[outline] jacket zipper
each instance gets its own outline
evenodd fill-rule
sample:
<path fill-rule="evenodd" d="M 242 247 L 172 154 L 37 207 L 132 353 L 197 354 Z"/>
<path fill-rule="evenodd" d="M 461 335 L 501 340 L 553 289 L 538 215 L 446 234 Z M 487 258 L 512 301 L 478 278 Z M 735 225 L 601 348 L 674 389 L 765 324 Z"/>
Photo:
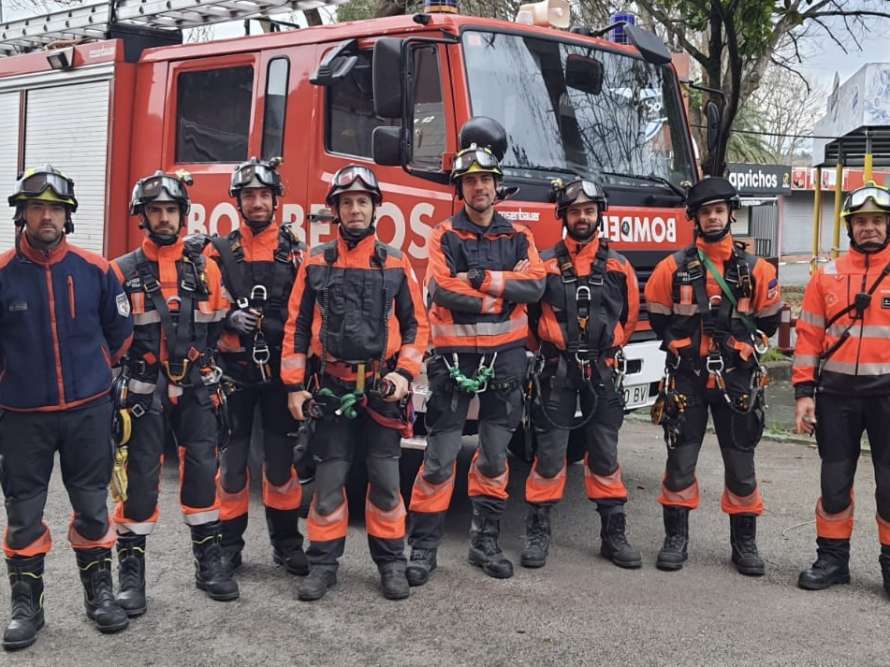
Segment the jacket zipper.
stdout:
<path fill-rule="evenodd" d="M 45 271 L 49 302 L 48 302 L 50 318 L 51 331 L 51 335 L 53 346 L 56 376 L 59 395 L 59 405 L 62 406 L 66 405 L 64 382 L 58 330 L 56 312 L 56 303 L 54 291 L 52 271 L 50 267 L 46 267 Z"/>
<path fill-rule="evenodd" d="M 69 275 L 67 278 L 68 296 L 69 308 L 71 319 L 76 319 L 76 308 L 75 293 L 73 276 Z"/>

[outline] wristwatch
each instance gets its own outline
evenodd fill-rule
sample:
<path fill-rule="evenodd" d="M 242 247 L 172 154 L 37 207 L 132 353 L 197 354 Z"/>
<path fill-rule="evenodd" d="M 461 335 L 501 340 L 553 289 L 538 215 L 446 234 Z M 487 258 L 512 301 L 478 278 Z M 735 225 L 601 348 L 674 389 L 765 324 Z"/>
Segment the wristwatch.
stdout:
<path fill-rule="evenodd" d="M 473 267 L 467 271 L 467 277 L 473 288 L 479 290 L 485 279 L 486 271 L 477 267 Z"/>

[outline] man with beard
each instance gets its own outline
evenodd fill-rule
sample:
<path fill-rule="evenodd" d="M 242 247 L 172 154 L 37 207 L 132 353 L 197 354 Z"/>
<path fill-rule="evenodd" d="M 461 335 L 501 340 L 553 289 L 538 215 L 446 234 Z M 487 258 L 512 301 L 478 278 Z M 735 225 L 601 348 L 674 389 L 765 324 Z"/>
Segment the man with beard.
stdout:
<path fill-rule="evenodd" d="M 890 191 L 872 183 L 850 193 L 842 210 L 851 244 L 847 253 L 816 271 L 807 286 L 798 323 L 792 382 L 795 386 L 797 431 L 815 435 L 821 460 L 821 495 L 816 507 L 817 560 L 799 576 L 799 587 L 815 591 L 850 582 L 849 561 L 854 509 L 853 486 L 863 432 L 867 432 L 876 484 L 877 523 L 880 546 L 879 560 L 885 592 L 890 593 L 890 446 L 887 427 L 890 416 L 890 349 L 887 332 L 890 325 L 890 300 L 887 277 L 890 273 Z"/>
<path fill-rule="evenodd" d="M 520 560 L 523 567 L 544 567 L 551 542 L 550 510 L 563 496 L 566 479 L 566 455 L 570 429 L 581 428 L 587 447 L 584 461 L 585 487 L 588 499 L 596 503 L 601 519 L 601 555 L 623 568 L 641 567 L 641 553 L 626 540 L 624 507 L 628 494 L 622 479 L 617 453 L 619 429 L 623 421 L 623 399 L 620 386 L 623 358 L 620 351 L 634 333 L 639 311 L 639 289 L 635 271 L 628 260 L 610 248 L 606 239 L 599 237 L 602 212 L 607 208 L 606 196 L 597 184 L 578 178 L 556 189 L 556 215 L 564 224 L 567 238 L 541 255 L 548 275 L 542 302 L 529 307 L 530 329 L 540 348 L 535 361 L 532 417 L 537 440 L 537 453 L 526 483 L 526 500 L 529 505 L 526 521 L 526 543 Z M 580 423 L 573 423 L 579 398 L 582 413 Z"/>
<path fill-rule="evenodd" d="M 287 433 L 297 431 L 298 426 L 287 408 L 287 392 L 280 382 L 281 345 L 289 295 L 305 248 L 295 236 L 290 226 L 272 224 L 284 188 L 278 171 L 279 160 L 263 161 L 253 158 L 235 167 L 228 192 L 235 200 L 245 224 L 228 235 L 211 239 L 210 255 L 218 264 L 234 307 L 227 317 L 219 346 L 226 373 L 238 386 L 229 399 L 229 416 L 232 427 L 231 438 L 221 456 L 219 483 L 223 529 L 223 547 L 232 570 L 239 568 L 248 520 L 249 492 L 248 458 L 255 409 L 259 404 L 262 420 L 262 438 L 264 457 L 262 495 L 274 562 L 283 566 L 289 574 L 304 576 L 309 571 L 298 526 L 302 490 L 293 462 L 293 444 Z"/>
<path fill-rule="evenodd" d="M 503 176 L 498 157 L 507 149 L 504 129 L 492 119 L 481 117 L 467 121 L 460 133 L 461 150 L 455 157 L 450 179 L 464 205 L 458 213 L 435 227 L 429 245 L 430 252 L 426 278 L 430 305 L 430 323 L 434 354 L 427 366 L 430 393 L 426 416 L 428 434 L 423 463 L 415 479 L 410 506 L 409 539 L 412 549 L 408 572 L 409 584 L 423 586 L 437 565 L 437 553 L 456 478 L 456 463 L 470 401 L 477 394 L 479 398 L 479 446 L 470 465 L 468 491 L 473 505 L 468 561 L 493 578 L 510 578 L 514 568 L 499 546 L 500 520 L 506 506 L 508 476 L 507 447 L 521 419 L 521 384 L 527 367 L 526 346 L 528 328 L 526 304 L 537 302 L 543 290 L 545 274 L 530 231 L 498 214 L 494 208 Z"/>
<path fill-rule="evenodd" d="M 196 586 L 214 600 L 227 601 L 239 598 L 238 586 L 227 570 L 221 546 L 222 528 L 216 488 L 220 370 L 215 363 L 216 346 L 229 305 L 222 292 L 221 275 L 216 265 L 201 254 L 202 244 L 191 244 L 181 237 L 190 203 L 186 187 L 191 177 L 158 172 L 135 183 L 131 201 L 131 215 L 139 215 L 146 236 L 140 248 L 114 260 L 113 266 L 128 295 L 135 326 L 134 343 L 121 367 L 127 382 L 126 407 L 132 422 L 132 436 L 128 443 L 127 498 L 117 504 L 114 519 L 118 531 L 119 591 L 117 599 L 131 617 L 146 612 L 145 579 L 146 537 L 152 533 L 159 518 L 158 500 L 160 476 L 167 430 L 172 429 L 178 445 L 180 468 L 180 500 L 183 517 L 191 531 Z"/>

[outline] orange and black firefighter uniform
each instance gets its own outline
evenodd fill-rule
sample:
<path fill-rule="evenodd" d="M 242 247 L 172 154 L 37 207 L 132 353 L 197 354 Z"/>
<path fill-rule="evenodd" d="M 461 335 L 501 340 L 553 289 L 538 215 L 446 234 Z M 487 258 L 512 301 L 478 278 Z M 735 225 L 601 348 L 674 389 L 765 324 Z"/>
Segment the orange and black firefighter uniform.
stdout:
<path fill-rule="evenodd" d="M 287 392 L 280 380 L 281 347 L 288 300 L 304 248 L 289 225 L 274 225 L 274 214 L 283 191 L 277 159 L 263 162 L 254 158 L 237 166 L 232 176 L 229 193 L 236 201 L 245 225 L 226 236 L 210 238 L 209 254 L 218 264 L 233 305 L 219 343 L 225 373 L 237 386 L 228 401 L 231 437 L 220 458 L 219 490 L 223 528 L 223 548 L 233 570 L 239 568 L 248 520 L 249 490 L 248 460 L 255 409 L 259 406 L 262 422 L 262 439 L 264 456 L 262 496 L 275 563 L 283 565 L 290 574 L 308 574 L 308 565 L 302 549 L 303 539 L 298 529 L 302 490 L 293 461 L 294 444 L 288 434 L 297 433 L 299 426 L 287 408 Z"/>
<path fill-rule="evenodd" d="M 72 214 L 77 208 L 73 182 L 49 165 L 24 172 L 8 202 L 15 208 L 16 246 L 0 255 L 0 435 L 0 478 L 8 520 L 3 542 L 11 590 L 12 616 L 3 636 L 3 648 L 11 651 L 32 645 L 44 623 L 44 560 L 52 545 L 50 531 L 43 518 L 55 453 L 59 452 L 63 479 L 73 510 L 68 535 L 80 571 L 86 611 L 101 632 L 112 633 L 128 627 L 128 617 L 114 600 L 111 572 L 111 550 L 116 538 L 105 506 L 113 460 L 111 444 L 111 368 L 131 343 L 133 329 L 126 297 L 108 262 L 99 256 L 69 244 L 66 236 L 73 232 Z"/>
<path fill-rule="evenodd" d="M 145 545 L 159 518 L 158 494 L 167 430 L 172 430 L 178 446 L 181 511 L 191 531 L 197 587 L 216 600 L 236 600 L 239 588 L 227 570 L 221 546 L 220 504 L 216 492 L 220 422 L 224 417 L 224 397 L 220 388 L 221 371 L 216 364 L 215 350 L 229 303 L 222 290 L 221 276 L 216 264 L 201 254 L 204 244 L 184 239 L 181 234 L 190 204 L 186 187 L 191 177 L 158 172 L 136 182 L 131 201 L 131 214 L 142 216 L 141 226 L 148 232 L 140 248 L 114 260 L 112 264 L 128 295 L 135 326 L 134 343 L 122 364 L 123 406 L 132 424 L 128 446 L 126 498 L 116 504 L 114 519 L 118 533 L 119 585 L 118 600 L 132 617 L 145 613 Z M 166 209 L 179 214 L 176 227 L 152 229 L 149 217 L 153 210 Z"/>
<path fill-rule="evenodd" d="M 556 190 L 556 213 L 566 227 L 566 238 L 541 256 L 547 273 L 545 292 L 540 303 L 529 306 L 530 331 L 538 349 L 531 372 L 531 418 L 538 448 L 526 484 L 526 542 L 521 558 L 522 566 L 535 568 L 544 566 L 551 541 L 550 508 L 562 499 L 566 481 L 566 456 L 570 431 L 580 429 L 587 447 L 584 459 L 585 487 L 588 499 L 596 503 L 601 519 L 601 554 L 617 565 L 628 569 L 642 566 L 640 552 L 628 543 L 625 532 L 625 504 L 628 496 L 618 461 L 618 435 L 624 412 L 622 386 L 624 362 L 621 350 L 635 330 L 639 312 L 639 288 L 635 271 L 628 260 L 610 248 L 606 239 L 599 237 L 602 212 L 607 208 L 606 196 L 597 184 L 577 178 Z M 581 421 L 575 422 L 575 411 L 580 399 Z"/>
<path fill-rule="evenodd" d="M 695 469 L 710 409 L 725 469 L 725 486 L 720 507 L 729 515 L 732 559 L 741 574 L 761 576 L 765 567 L 756 546 L 756 517 L 763 512 L 763 501 L 756 478 L 754 456 L 764 425 L 764 393 L 767 377 L 758 359 L 778 325 L 782 304 L 775 268 L 764 260 L 751 255 L 735 244 L 730 233 L 733 210 L 740 206 L 736 190 L 726 178 L 712 177 L 695 184 L 688 193 L 687 214 L 696 227 L 696 243 L 665 258 L 656 267 L 644 290 L 651 324 L 667 354 L 665 375 L 652 419 L 663 426 L 667 448 L 667 464 L 659 501 L 662 505 L 666 537 L 655 565 L 668 571 L 681 569 L 687 558 L 689 511 L 699 506 L 699 490 Z M 702 219 L 709 215 L 726 221 L 718 230 L 704 231 Z"/>
<path fill-rule="evenodd" d="M 382 593 L 387 599 L 402 599 L 410 594 L 405 575 L 404 541 L 406 512 L 400 490 L 399 467 L 402 435 L 411 435 L 409 382 L 420 372 L 428 341 L 428 323 L 420 288 L 407 256 L 375 238 L 374 215 L 383 198 L 374 173 L 364 166 L 348 165 L 334 175 L 326 200 L 339 223 L 337 240 L 314 247 L 301 266 L 290 299 L 283 346 L 282 381 L 296 396 L 311 390 L 312 398 L 304 404 L 314 430 L 310 445 L 316 462 L 315 489 L 307 520 L 309 573 L 297 591 L 301 600 L 319 600 L 335 582 L 339 559 L 343 555 L 348 525 L 348 507 L 345 487 L 354 459 L 364 456 L 369 482 L 365 505 L 365 516 L 370 554 L 380 572 Z M 357 196 L 363 196 L 369 211 L 360 226 L 347 226 L 342 211 Z M 396 385 L 404 387 L 402 401 L 392 401 Z"/>
<path fill-rule="evenodd" d="M 456 464 L 470 401 L 479 396 L 479 446 L 470 464 L 468 492 L 472 502 L 469 561 L 494 578 L 510 578 L 514 568 L 499 546 L 500 522 L 508 496 L 507 447 L 522 417 L 522 384 L 528 364 L 526 349 L 528 333 L 527 304 L 537 302 L 544 288 L 544 270 L 529 229 L 511 222 L 493 210 L 496 195 L 476 194 L 476 188 L 497 188 L 503 178 L 498 157 L 507 149 L 503 128 L 487 118 L 469 120 L 461 130 L 461 150 L 455 158 L 450 178 L 465 206 L 452 217 L 436 226 L 430 240 L 426 282 L 430 303 L 430 326 L 434 354 L 426 366 L 430 392 L 426 408 L 427 440 L 424 459 L 413 486 L 409 517 L 409 539 L 412 549 L 407 578 L 412 586 L 424 585 L 437 565 L 437 550 L 442 538 L 445 518 L 455 486 Z M 474 188 L 472 207 L 467 186 L 468 177 Z M 477 197 L 486 204 L 478 211 Z M 524 270 L 514 270 L 518 264 L 527 264 Z M 473 223 L 471 214 L 484 225 Z"/>
<path fill-rule="evenodd" d="M 890 224 L 890 191 L 872 183 L 849 194 L 843 209 L 851 244 L 847 253 L 816 271 L 806 288 L 798 325 L 792 377 L 797 400 L 815 399 L 815 432 L 821 463 L 821 496 L 816 505 L 817 560 L 799 576 L 799 587 L 814 591 L 851 580 L 848 567 L 854 516 L 853 486 L 863 432 L 868 434 L 876 482 L 877 526 L 881 546 L 879 559 L 885 590 L 890 594 L 890 441 L 887 428 L 890 413 Z M 851 230 L 855 215 L 870 217 L 887 231 L 882 241 L 857 243 Z"/>

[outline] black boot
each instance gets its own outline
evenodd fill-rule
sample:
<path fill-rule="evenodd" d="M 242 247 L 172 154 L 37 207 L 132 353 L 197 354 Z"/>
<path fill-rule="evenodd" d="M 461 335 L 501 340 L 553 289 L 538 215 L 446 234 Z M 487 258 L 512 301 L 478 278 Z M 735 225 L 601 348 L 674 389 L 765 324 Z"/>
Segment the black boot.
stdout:
<path fill-rule="evenodd" d="M 551 528 L 550 515 L 551 505 L 529 504 L 526 520 L 525 546 L 521 554 L 521 566 L 528 568 L 539 568 L 545 565 L 549 550 L 551 539 Z"/>
<path fill-rule="evenodd" d="M 879 560 L 882 574 L 884 591 L 890 594 L 890 546 L 886 545 L 882 545 Z"/>
<path fill-rule="evenodd" d="M 92 549 L 75 551 L 84 593 L 84 603 L 87 615 L 95 624 L 98 630 L 103 633 L 113 633 L 126 629 L 129 624 L 129 619 L 125 610 L 115 601 L 112 578 L 112 555 L 110 549 L 94 548 Z"/>
<path fill-rule="evenodd" d="M 228 573 L 233 576 L 235 572 L 241 568 L 242 564 L 242 551 L 245 545 L 243 535 L 247 527 L 248 519 L 248 515 L 246 514 L 229 520 L 221 521 L 221 543 L 223 555 Z"/>
<path fill-rule="evenodd" d="M 145 559 L 146 537 L 142 535 L 127 534 L 118 536 L 117 543 L 119 590 L 115 600 L 125 611 L 129 617 L 136 617 L 145 613 L 146 609 L 145 582 Z"/>
<path fill-rule="evenodd" d="M 500 528 L 500 518 L 473 501 L 472 519 L 470 533 L 470 545 L 468 557 L 470 564 L 480 567 L 489 576 L 500 579 L 510 578 L 513 574 L 513 565 L 504 555 L 498 543 Z"/>
<path fill-rule="evenodd" d="M 196 587 L 206 592 L 211 599 L 219 601 L 232 601 L 239 598 L 239 586 L 232 576 L 228 560 L 225 556 L 221 544 L 221 521 L 214 522 L 191 527 L 193 553 L 195 561 L 195 577 Z"/>
<path fill-rule="evenodd" d="M 437 551 L 434 547 L 429 549 L 416 547 L 412 549 L 406 571 L 407 580 L 410 586 L 421 586 L 427 583 L 432 573 L 437 567 Z"/>
<path fill-rule="evenodd" d="M 44 611 L 42 606 L 43 588 L 44 554 L 28 558 L 16 557 L 6 559 L 11 591 L 11 618 L 3 636 L 3 648 L 8 651 L 12 651 L 28 647 L 36 641 L 37 634 L 44 624 Z"/>
<path fill-rule="evenodd" d="M 315 601 L 321 599 L 325 595 L 329 588 L 333 587 L 337 582 L 336 571 L 336 567 L 320 565 L 316 565 L 311 567 L 308 575 L 304 578 L 299 587 L 298 592 L 299 599 L 305 601 Z"/>
<path fill-rule="evenodd" d="M 732 561 L 740 573 L 749 576 L 764 576 L 765 568 L 764 562 L 759 555 L 756 543 L 756 516 L 749 514 L 730 515 Z"/>
<path fill-rule="evenodd" d="M 670 571 L 681 570 L 687 559 L 688 533 L 688 523 L 689 509 L 681 507 L 663 506 L 663 518 L 665 529 L 665 538 L 663 546 L 657 555 L 656 567 L 661 570 Z"/>
<path fill-rule="evenodd" d="M 801 572 L 798 581 L 798 586 L 803 589 L 810 590 L 821 590 L 836 584 L 848 584 L 850 580 L 849 568 L 850 540 L 821 538 L 817 539 L 817 559 L 811 567 Z"/>
<path fill-rule="evenodd" d="M 291 575 L 300 576 L 306 576 L 309 572 L 309 566 L 307 558 L 300 544 L 295 540 L 281 540 L 273 545 L 273 560 L 275 564 L 284 566 L 286 571 Z"/>
<path fill-rule="evenodd" d="M 613 505 L 611 506 L 597 506 L 601 519 L 601 555 L 616 565 L 623 568 L 634 569 L 642 567 L 641 553 L 626 540 L 626 516 L 622 505 Z"/>
<path fill-rule="evenodd" d="M 406 574 L 406 565 L 403 559 L 383 564 L 378 568 L 381 576 L 381 588 L 383 596 L 387 599 L 392 600 L 400 600 L 409 597 L 410 591 L 409 584 Z"/>

